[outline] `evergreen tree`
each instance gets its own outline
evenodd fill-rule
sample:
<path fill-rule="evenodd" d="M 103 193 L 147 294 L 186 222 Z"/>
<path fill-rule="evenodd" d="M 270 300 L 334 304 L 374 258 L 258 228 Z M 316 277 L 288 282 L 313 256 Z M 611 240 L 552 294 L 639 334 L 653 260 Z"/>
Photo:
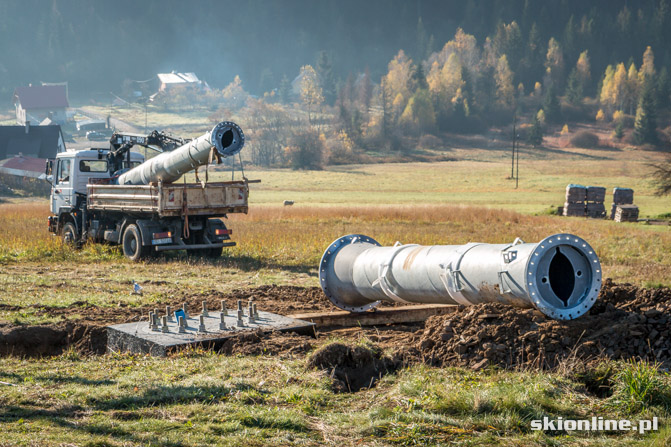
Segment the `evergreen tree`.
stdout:
<path fill-rule="evenodd" d="M 617 140 L 621 140 L 623 138 L 624 134 L 624 125 L 622 120 L 618 120 L 613 135 Z"/>
<path fill-rule="evenodd" d="M 660 70 L 657 82 L 657 108 L 660 110 L 664 110 L 668 109 L 671 105 L 671 78 L 668 71 L 666 67 L 665 67 Z"/>
<path fill-rule="evenodd" d="M 527 136 L 527 140 L 528 144 L 531 144 L 534 148 L 542 144 L 543 138 L 543 132 L 541 123 L 537 115 L 534 119 L 534 122 Z"/>
<path fill-rule="evenodd" d="M 557 96 L 556 89 L 555 85 L 553 84 L 546 90 L 546 94 L 543 103 L 543 109 L 546 119 L 548 123 L 558 123 L 561 119 L 561 113 L 560 104 Z"/>
<path fill-rule="evenodd" d="M 373 86 L 371 80 L 370 72 L 367 66 L 358 86 L 358 98 L 359 102 L 363 108 L 365 114 L 370 108 L 373 90 Z"/>
<path fill-rule="evenodd" d="M 316 65 L 316 70 L 319 80 L 319 85 L 322 90 L 325 102 L 330 105 L 335 101 L 336 95 L 336 85 L 331 62 L 326 51 L 320 51 Z"/>
<path fill-rule="evenodd" d="M 636 115 L 634 133 L 634 138 L 637 144 L 646 144 L 644 143 L 655 144 L 658 142 L 656 130 L 657 126 L 656 120 L 656 116 L 654 90 L 653 82 L 649 81 L 644 83 L 643 91 L 637 108 Z"/>
<path fill-rule="evenodd" d="M 415 55 L 417 60 L 421 61 L 427 59 L 430 55 L 432 51 L 433 41 L 433 36 L 429 37 L 427 32 L 423 24 L 421 16 L 419 17 L 417 25 L 416 38 L 416 50 Z"/>
<path fill-rule="evenodd" d="M 287 76 L 284 75 L 280 83 L 278 90 L 278 94 L 280 101 L 284 104 L 288 104 L 290 100 L 291 92 L 291 84 Z"/>
<path fill-rule="evenodd" d="M 574 68 L 571 72 L 568 78 L 566 90 L 565 94 L 566 98 L 571 104 L 578 105 L 582 101 L 583 95 L 583 87 L 578 76 L 577 68 Z"/>
<path fill-rule="evenodd" d="M 424 71 L 423 67 L 421 62 L 414 67 L 412 77 L 412 81 L 414 85 L 414 91 L 420 89 L 424 90 L 428 90 L 429 86 Z"/>

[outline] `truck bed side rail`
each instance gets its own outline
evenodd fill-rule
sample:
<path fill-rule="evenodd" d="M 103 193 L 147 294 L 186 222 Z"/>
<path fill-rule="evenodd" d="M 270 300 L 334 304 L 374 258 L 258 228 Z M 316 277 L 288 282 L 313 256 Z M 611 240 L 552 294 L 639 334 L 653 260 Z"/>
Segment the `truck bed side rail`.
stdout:
<path fill-rule="evenodd" d="M 243 181 L 225 182 L 207 183 L 204 187 L 200 184 L 134 185 L 107 185 L 91 184 L 87 185 L 87 205 L 89 210 L 98 211 L 114 211 L 136 213 L 150 213 L 157 214 L 161 217 L 189 215 L 220 215 L 232 213 L 248 213 L 248 196 L 249 190 L 247 182 Z"/>

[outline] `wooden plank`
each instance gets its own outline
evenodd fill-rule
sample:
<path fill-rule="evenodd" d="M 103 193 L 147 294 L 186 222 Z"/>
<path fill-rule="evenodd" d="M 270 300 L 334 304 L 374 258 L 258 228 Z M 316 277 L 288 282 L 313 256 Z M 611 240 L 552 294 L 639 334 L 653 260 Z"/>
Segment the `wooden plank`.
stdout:
<path fill-rule="evenodd" d="M 336 326 L 341 327 L 364 326 L 370 326 L 390 324 L 423 322 L 431 316 L 445 314 L 454 312 L 459 306 L 451 305 L 425 304 L 423 305 L 411 305 L 399 307 L 393 307 L 379 308 L 372 311 L 360 313 L 353 313 L 346 311 L 342 311 L 311 313 L 305 313 L 289 315 L 290 318 L 298 319 L 314 323 L 318 326 Z"/>

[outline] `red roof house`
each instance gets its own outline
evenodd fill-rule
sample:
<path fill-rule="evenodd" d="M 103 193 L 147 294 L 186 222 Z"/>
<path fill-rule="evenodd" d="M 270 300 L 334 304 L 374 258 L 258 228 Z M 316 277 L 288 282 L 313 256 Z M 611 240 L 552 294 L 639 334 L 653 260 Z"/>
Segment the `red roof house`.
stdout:
<path fill-rule="evenodd" d="M 66 110 L 69 106 L 67 98 L 66 86 L 62 85 L 51 85 L 33 86 L 31 85 L 26 87 L 16 87 L 14 94 L 14 102 L 16 110 L 17 122 L 19 124 L 24 125 L 28 122 L 33 125 L 37 125 L 48 117 L 53 123 L 64 124 L 66 120 Z"/>

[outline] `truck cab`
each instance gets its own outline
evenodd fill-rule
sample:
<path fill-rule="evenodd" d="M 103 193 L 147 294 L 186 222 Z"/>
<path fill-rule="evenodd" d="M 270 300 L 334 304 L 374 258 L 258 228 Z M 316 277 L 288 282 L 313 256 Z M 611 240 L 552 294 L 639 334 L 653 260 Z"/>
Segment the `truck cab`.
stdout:
<path fill-rule="evenodd" d="M 55 159 L 49 161 L 50 165 L 47 169 L 47 174 L 51 173 L 52 183 L 50 202 L 50 210 L 53 215 L 60 218 L 65 213 L 70 213 L 81 205 L 78 201 L 85 200 L 87 192 L 87 184 L 98 181 L 110 180 L 107 157 L 108 149 L 94 149 L 60 152 Z M 144 158 L 140 153 L 130 152 L 130 166 L 124 166 L 127 170 L 144 162 Z M 61 222 L 61 227 L 66 222 Z"/>

